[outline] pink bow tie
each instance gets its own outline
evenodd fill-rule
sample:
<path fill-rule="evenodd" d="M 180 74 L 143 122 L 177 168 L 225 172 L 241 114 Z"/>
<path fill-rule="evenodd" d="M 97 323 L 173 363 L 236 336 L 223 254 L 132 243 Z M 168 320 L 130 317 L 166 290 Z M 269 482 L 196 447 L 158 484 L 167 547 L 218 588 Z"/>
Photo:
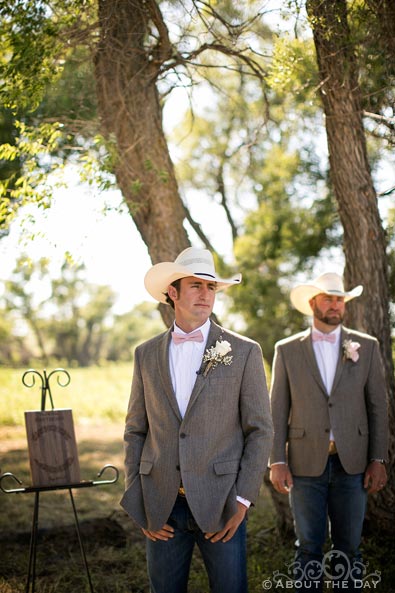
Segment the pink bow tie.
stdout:
<path fill-rule="evenodd" d="M 185 342 L 188 341 L 202 342 L 204 340 L 202 332 L 199 330 L 194 331 L 188 334 L 183 334 L 177 333 L 173 331 L 172 333 L 172 337 L 173 343 L 177 345 Z"/>
<path fill-rule="evenodd" d="M 319 333 L 313 331 L 312 336 L 312 340 L 315 341 L 326 341 L 331 343 L 335 343 L 336 341 L 336 335 L 332 333 L 326 334 Z"/>

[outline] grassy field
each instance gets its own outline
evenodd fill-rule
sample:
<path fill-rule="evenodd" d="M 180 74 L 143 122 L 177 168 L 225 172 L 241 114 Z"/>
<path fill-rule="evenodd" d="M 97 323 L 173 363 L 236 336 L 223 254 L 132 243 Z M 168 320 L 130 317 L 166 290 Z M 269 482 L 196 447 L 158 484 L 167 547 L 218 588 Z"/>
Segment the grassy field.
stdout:
<path fill-rule="evenodd" d="M 55 408 L 73 408 L 73 414 L 78 420 L 123 421 L 129 395 L 132 373 L 132 364 L 127 364 L 88 368 L 67 369 L 70 375 L 70 383 L 62 388 L 58 383 L 58 379 L 63 385 L 67 380 L 66 376 L 61 373 L 54 374 L 49 380 L 49 384 Z M 34 385 L 28 389 L 22 382 L 22 376 L 26 370 L 0 368 L 0 384 L 1 388 L 0 409 L 0 426 L 6 426 L 20 425 L 24 423 L 24 418 L 23 414 L 25 410 L 40 409 L 41 401 L 41 382 L 39 376 L 29 373 L 25 378 L 25 382 L 31 386 L 34 379 Z M 46 409 L 51 409 L 49 398 L 47 398 Z M 43 374 L 43 369 L 37 368 L 38 373 Z M 47 369 L 47 377 L 53 369 Z"/>
<path fill-rule="evenodd" d="M 97 472 L 107 463 L 120 468 L 120 478 L 116 484 L 73 490 L 92 581 L 95 593 L 148 593 L 144 541 L 140 531 L 120 508 L 119 503 L 123 490 L 123 457 L 122 438 L 124 418 L 130 389 L 131 365 L 70 370 L 71 382 L 66 388 L 59 387 L 55 381 L 50 385 L 56 408 L 73 408 L 82 480 L 98 479 Z M 40 507 L 36 581 L 36 591 L 43 593 L 81 593 L 89 590 L 76 534 L 70 499 L 67 491 L 40 493 Z M 24 420 L 24 409 L 40 409 L 41 394 L 39 381 L 30 390 L 21 383 L 23 371 L 0 369 L 0 467 L 2 472 L 12 472 L 27 486 L 30 482 L 29 465 Z M 271 588 L 276 591 L 291 590 L 285 586 L 275 586 L 274 573 L 287 573 L 287 565 L 293 561 L 293 540 L 280 537 L 276 527 L 276 519 L 270 494 L 263 485 L 257 506 L 250 513 L 248 527 L 248 565 L 250 593 L 256 593 Z M 0 491 L 0 593 L 17 593 L 25 591 L 34 494 L 6 494 Z M 381 584 L 367 589 L 387 593 L 395 593 L 395 570 L 389 556 L 392 542 L 365 537 L 363 543 L 365 556 L 364 561 L 369 563 L 369 573 L 381 571 Z M 195 553 L 192 566 L 189 593 L 208 593 L 208 584 L 199 554 Z M 9 490 L 18 486 L 8 477 L 2 484 Z"/>

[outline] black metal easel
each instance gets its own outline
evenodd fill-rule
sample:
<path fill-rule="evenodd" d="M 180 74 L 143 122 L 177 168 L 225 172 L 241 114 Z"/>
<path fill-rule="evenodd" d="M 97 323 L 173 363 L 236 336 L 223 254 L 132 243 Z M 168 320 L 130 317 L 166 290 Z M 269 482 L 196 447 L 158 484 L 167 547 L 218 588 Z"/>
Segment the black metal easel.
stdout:
<path fill-rule="evenodd" d="M 82 557 L 88 581 L 90 592 L 94 593 L 84 546 L 81 534 L 77 512 L 72 491 L 74 489 L 91 487 L 114 483 L 118 480 L 119 474 L 118 470 L 114 465 L 106 464 L 96 476 L 100 478 L 104 472 L 111 468 L 115 473 L 114 478 L 106 480 L 92 480 L 69 484 L 61 485 L 29 487 L 7 489 L 2 485 L 3 480 L 11 478 L 21 485 L 22 483 L 12 472 L 6 472 L 0 476 L 0 488 L 5 494 L 16 493 L 35 493 L 33 516 L 31 533 L 28 572 L 25 593 L 35 593 L 36 561 L 40 492 L 59 490 L 68 490 L 74 515 L 76 529 Z M 22 381 L 25 386 L 30 388 L 35 385 L 35 374 L 41 379 L 41 411 L 45 411 L 46 399 L 47 393 L 50 399 L 52 410 L 54 410 L 53 398 L 50 390 L 49 381 L 54 374 L 58 374 L 57 379 L 58 386 L 65 387 L 70 383 L 70 374 L 64 369 L 57 368 L 47 375 L 46 370 L 42 374 L 31 368 L 23 374 Z M 67 382 L 62 383 L 58 378 L 61 373 L 65 374 L 67 378 Z M 32 380 L 30 384 L 26 382 L 26 377 L 32 374 Z"/>

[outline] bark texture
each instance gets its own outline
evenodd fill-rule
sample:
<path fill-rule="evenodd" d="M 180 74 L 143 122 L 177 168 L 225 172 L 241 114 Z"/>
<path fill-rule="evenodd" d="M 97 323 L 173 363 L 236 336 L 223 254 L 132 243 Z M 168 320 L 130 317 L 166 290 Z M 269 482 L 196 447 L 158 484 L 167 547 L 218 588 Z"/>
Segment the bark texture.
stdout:
<path fill-rule="evenodd" d="M 114 170 L 118 184 L 131 215 L 148 249 L 152 262 L 173 261 L 178 254 L 190 244 L 183 224 L 185 212 L 179 193 L 174 170 L 163 131 L 160 98 L 157 87 L 158 77 L 162 65 L 171 55 L 172 49 L 162 17 L 155 0 L 98 0 L 100 38 L 95 58 L 95 72 L 99 111 L 103 133 L 114 160 Z M 161 310 L 167 324 L 171 322 L 172 314 L 167 306 Z M 131 255 L 131 273 L 134 259 L 140 257 L 137 253 Z M 150 34 L 154 29 L 156 40 Z"/>

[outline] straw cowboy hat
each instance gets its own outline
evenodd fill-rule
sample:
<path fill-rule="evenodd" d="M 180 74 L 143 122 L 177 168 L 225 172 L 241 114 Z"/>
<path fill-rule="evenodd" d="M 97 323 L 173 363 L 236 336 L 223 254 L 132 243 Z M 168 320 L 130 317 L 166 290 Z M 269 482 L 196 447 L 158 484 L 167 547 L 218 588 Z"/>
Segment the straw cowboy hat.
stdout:
<path fill-rule="evenodd" d="M 213 256 L 209 250 L 190 247 L 180 253 L 174 262 L 165 262 L 159 263 L 150 268 L 146 274 L 144 281 L 145 287 L 149 294 L 159 302 L 166 303 L 166 295 L 168 287 L 171 283 L 178 279 L 192 276 L 200 279 L 217 282 L 216 291 L 225 289 L 232 285 L 241 283 L 242 275 L 238 274 L 231 278 L 227 279 L 219 278 L 215 271 Z"/>
<path fill-rule="evenodd" d="M 318 294 L 324 294 L 343 297 L 346 302 L 356 297 L 360 296 L 363 290 L 363 286 L 359 285 L 350 291 L 345 291 L 342 277 L 335 273 L 324 273 L 311 282 L 295 286 L 291 291 L 290 298 L 293 305 L 296 309 L 305 315 L 312 315 L 312 311 L 308 301 Z"/>

